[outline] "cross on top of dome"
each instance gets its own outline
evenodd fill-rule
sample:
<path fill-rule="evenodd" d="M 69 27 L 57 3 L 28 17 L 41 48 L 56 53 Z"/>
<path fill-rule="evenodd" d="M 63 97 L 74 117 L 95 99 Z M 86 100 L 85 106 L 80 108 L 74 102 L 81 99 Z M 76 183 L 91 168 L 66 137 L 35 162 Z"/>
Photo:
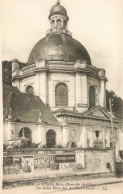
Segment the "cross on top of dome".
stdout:
<path fill-rule="evenodd" d="M 60 0 L 58 0 L 57 3 L 58 4 L 60 4 Z"/>

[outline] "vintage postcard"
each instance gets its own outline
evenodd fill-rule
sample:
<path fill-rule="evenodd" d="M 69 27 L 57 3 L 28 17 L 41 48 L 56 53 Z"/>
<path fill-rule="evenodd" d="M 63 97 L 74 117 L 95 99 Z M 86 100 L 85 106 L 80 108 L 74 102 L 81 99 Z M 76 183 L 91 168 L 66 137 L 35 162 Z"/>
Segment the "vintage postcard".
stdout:
<path fill-rule="evenodd" d="M 2 52 L 1 75 L 1 118 L 2 128 L 1 137 L 2 147 L 1 163 L 2 171 L 1 175 L 2 193 L 62 193 L 98 193 L 102 192 L 109 193 L 123 193 L 123 83 L 122 72 L 123 50 L 123 38 L 122 34 L 123 30 L 123 2 L 120 0 L 76 0 L 11 0 L 2 0 Z"/>

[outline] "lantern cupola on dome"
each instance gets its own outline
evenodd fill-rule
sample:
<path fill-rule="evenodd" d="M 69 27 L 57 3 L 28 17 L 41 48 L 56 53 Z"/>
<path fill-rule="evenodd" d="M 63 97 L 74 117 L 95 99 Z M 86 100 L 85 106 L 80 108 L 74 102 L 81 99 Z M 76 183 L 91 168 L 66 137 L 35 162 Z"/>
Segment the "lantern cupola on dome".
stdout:
<path fill-rule="evenodd" d="M 51 8 L 49 18 L 51 26 L 51 28 L 48 32 L 49 35 L 49 31 L 51 33 L 60 33 L 58 32 L 68 33 L 67 28 L 67 23 L 69 19 L 68 15 L 67 17 L 67 12 L 65 8 L 60 4 L 60 1 L 59 1 Z"/>
<path fill-rule="evenodd" d="M 91 60 L 89 55 L 86 49 L 81 43 L 76 40 L 72 38 L 72 33 L 68 31 L 67 27 L 67 23 L 69 19 L 67 13 L 66 9 L 61 5 L 59 1 L 51 8 L 49 18 L 51 26 L 51 27 L 47 32 L 45 37 L 37 42 L 37 43 L 33 48 L 31 52 L 28 60 L 28 64 L 34 64 L 36 61 L 44 59 L 50 61 L 50 60 L 72 62 L 76 62 L 76 60 L 84 60 L 89 65 L 91 65 Z"/>

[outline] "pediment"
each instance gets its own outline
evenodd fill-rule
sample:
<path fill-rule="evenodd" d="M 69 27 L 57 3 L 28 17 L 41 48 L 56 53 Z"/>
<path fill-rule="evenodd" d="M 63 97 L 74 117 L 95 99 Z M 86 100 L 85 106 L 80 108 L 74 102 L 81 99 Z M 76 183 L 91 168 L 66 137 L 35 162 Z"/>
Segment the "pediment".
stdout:
<path fill-rule="evenodd" d="M 92 115 L 93 116 L 100 117 L 104 118 L 105 117 L 104 113 L 103 113 L 99 110 L 92 112 L 91 116 Z"/>
<path fill-rule="evenodd" d="M 94 117 L 106 119 L 110 119 L 110 115 L 106 110 L 99 106 L 97 107 L 95 107 L 89 110 L 83 114 L 83 116 L 92 117 L 93 117 L 96 118 Z"/>

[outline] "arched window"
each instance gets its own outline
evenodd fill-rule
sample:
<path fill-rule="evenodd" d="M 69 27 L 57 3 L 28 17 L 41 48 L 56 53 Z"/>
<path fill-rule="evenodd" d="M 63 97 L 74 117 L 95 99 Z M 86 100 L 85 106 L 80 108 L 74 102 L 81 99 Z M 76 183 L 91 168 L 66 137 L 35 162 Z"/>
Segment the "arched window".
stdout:
<path fill-rule="evenodd" d="M 56 142 L 56 132 L 53 130 L 52 129 L 48 130 L 48 132 L 46 134 L 46 144 L 48 148 L 51 148 L 55 146 Z"/>
<path fill-rule="evenodd" d="M 67 84 L 61 83 L 57 85 L 55 91 L 55 102 L 56 106 L 68 106 L 68 89 L 66 85 Z"/>
<path fill-rule="evenodd" d="M 62 22 L 59 18 L 57 21 L 57 26 L 58 28 L 62 28 Z"/>
<path fill-rule="evenodd" d="M 28 87 L 27 85 L 26 92 L 30 94 L 34 94 L 34 90 L 32 86 L 29 85 Z"/>
<path fill-rule="evenodd" d="M 30 129 L 26 127 L 22 128 L 19 132 L 19 137 L 25 137 L 29 139 L 33 138 L 32 137 L 32 133 Z"/>
<path fill-rule="evenodd" d="M 89 90 L 89 108 L 90 108 L 94 106 L 95 106 L 95 87 L 93 86 L 91 86 Z"/>

